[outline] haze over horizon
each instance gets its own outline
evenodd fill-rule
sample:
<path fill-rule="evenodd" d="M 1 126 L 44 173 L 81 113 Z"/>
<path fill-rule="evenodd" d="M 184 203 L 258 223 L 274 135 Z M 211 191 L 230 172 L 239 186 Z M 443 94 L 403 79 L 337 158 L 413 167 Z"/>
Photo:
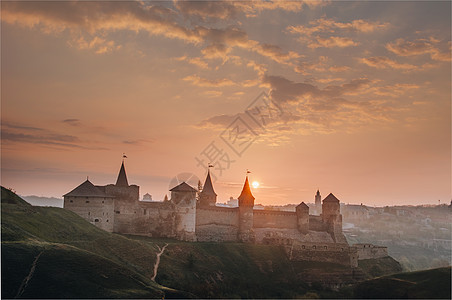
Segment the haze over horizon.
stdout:
<path fill-rule="evenodd" d="M 127 154 L 126 167 L 129 183 L 140 185 L 140 194 L 151 193 L 154 200 L 162 200 L 175 176 L 182 173 L 195 174 L 203 183 L 208 162 L 217 178 L 214 187 L 220 203 L 239 195 L 248 168 L 250 179 L 261 184 L 252 190 L 258 204 L 278 204 L 313 202 L 317 188 L 325 198 L 331 191 L 341 202 L 371 205 L 438 204 L 451 202 L 451 1 L 427 2 L 315 2 L 311 1 L 241 2 L 226 1 L 204 2 L 185 1 L 139 2 L 1 2 L 2 47 L 1 140 L 1 184 L 25 195 L 61 197 L 88 178 L 96 185 L 115 183 L 123 153 Z M 256 100 L 263 92 L 269 96 Z"/>

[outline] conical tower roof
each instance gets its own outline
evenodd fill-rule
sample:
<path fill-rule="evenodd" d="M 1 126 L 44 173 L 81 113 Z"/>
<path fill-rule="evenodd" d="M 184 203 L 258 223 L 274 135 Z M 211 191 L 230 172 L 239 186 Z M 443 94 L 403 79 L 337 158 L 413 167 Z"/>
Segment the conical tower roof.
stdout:
<path fill-rule="evenodd" d="M 118 177 L 116 182 L 116 186 L 120 186 L 127 187 L 129 186 L 126 174 L 124 165 L 124 161 L 123 160 Z"/>
<path fill-rule="evenodd" d="M 103 192 L 98 188 L 95 186 L 87 179 L 87 180 L 68 193 L 64 195 L 64 197 L 68 196 L 83 197 L 110 197 Z"/>
<path fill-rule="evenodd" d="M 214 190 L 213 185 L 211 179 L 210 172 L 208 169 L 208 173 L 203 187 L 202 190 L 201 194 L 206 195 L 212 195 L 217 196 L 217 195 Z"/>
<path fill-rule="evenodd" d="M 255 197 L 253 196 L 251 192 L 249 183 L 248 178 L 248 176 L 246 176 L 246 180 L 245 181 L 244 186 L 240 195 L 238 198 L 239 202 L 239 206 L 242 205 L 250 205 L 254 206 L 254 201 Z"/>

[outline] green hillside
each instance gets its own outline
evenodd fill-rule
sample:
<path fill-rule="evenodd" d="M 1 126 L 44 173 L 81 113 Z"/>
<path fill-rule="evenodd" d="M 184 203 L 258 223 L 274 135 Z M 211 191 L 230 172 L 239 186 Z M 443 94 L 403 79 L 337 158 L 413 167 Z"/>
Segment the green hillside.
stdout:
<path fill-rule="evenodd" d="M 157 244 L 145 243 L 129 239 L 123 236 L 109 233 L 99 229 L 72 212 L 59 208 L 31 206 L 9 190 L 2 188 L 1 194 L 2 238 L 2 298 L 12 298 L 16 296 L 22 283 L 29 273 L 36 256 L 41 252 L 32 280 L 29 280 L 25 290 L 21 296 L 25 298 L 107 298 L 111 297 L 124 298 L 147 297 L 145 298 L 177 297 L 188 295 L 161 286 L 150 280 L 156 258 Z"/>
<path fill-rule="evenodd" d="M 435 269 L 397 274 L 378 278 L 360 283 L 354 288 L 354 297 L 359 298 L 376 299 L 374 298 L 387 299 L 451 299 L 451 267 Z"/>

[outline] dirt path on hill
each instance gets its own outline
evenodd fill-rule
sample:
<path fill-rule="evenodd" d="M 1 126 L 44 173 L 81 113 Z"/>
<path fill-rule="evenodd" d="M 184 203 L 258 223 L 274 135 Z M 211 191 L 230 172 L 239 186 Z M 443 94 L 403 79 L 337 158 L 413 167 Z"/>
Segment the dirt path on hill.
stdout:
<path fill-rule="evenodd" d="M 22 295 L 26 288 L 33 275 L 39 258 L 43 252 L 42 250 L 35 258 L 32 264 L 29 274 L 25 277 L 20 286 L 18 292 L 15 297 L 16 298 L 20 297 Z"/>
<path fill-rule="evenodd" d="M 160 246 L 157 245 L 158 248 L 160 252 L 155 255 L 157 255 L 156 260 L 154 267 L 154 272 L 152 277 L 151 278 L 152 282 L 153 280 L 154 282 L 157 275 L 158 268 L 160 263 L 160 256 L 164 253 L 165 249 L 168 245 L 167 242 L 161 249 Z"/>

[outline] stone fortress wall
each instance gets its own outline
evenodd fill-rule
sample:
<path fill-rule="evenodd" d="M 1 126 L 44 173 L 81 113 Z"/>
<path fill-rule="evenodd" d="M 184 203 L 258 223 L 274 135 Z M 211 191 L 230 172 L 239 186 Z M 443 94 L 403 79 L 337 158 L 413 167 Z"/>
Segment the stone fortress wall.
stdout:
<path fill-rule="evenodd" d="M 198 241 L 212 241 L 216 242 L 223 241 L 236 241 L 237 239 L 239 227 L 239 215 L 238 208 L 214 207 L 205 207 L 196 209 L 196 235 Z"/>
<path fill-rule="evenodd" d="M 374 245 L 372 244 L 355 244 L 352 246 L 356 249 L 358 257 L 359 260 L 380 258 L 388 256 L 388 254 L 387 247 Z"/>
<path fill-rule="evenodd" d="M 65 197 L 64 203 L 64 207 L 67 209 L 75 212 L 82 217 L 92 224 L 93 224 L 106 231 L 111 232 L 112 233 L 115 221 L 114 209 L 115 201 L 113 197 L 100 197 L 94 196 L 74 197 L 68 196 L 70 197 Z"/>
<path fill-rule="evenodd" d="M 338 199 L 331 194 L 326 197 L 321 205 L 322 213 L 318 216 L 309 215 L 309 207 L 303 202 L 298 205 L 295 212 L 264 210 L 253 210 L 254 198 L 251 192 L 247 177 L 239 200 L 239 207 L 216 207 L 216 198 L 209 172 L 201 193 L 184 182 L 171 189 L 171 200 L 161 202 L 139 201 L 139 186 L 128 184 L 123 162 L 116 184 L 101 186 L 94 186 L 89 179 L 64 196 L 64 207 L 75 212 L 93 224 L 109 232 L 157 237 L 165 237 L 188 241 L 208 242 L 247 242 L 279 245 L 285 248 L 291 260 L 328 261 L 357 267 L 357 259 L 379 256 L 387 256 L 384 250 L 377 247 L 364 246 L 350 247 L 342 232 L 342 218 Z M 316 203 L 319 203 L 320 193 L 316 193 Z"/>

